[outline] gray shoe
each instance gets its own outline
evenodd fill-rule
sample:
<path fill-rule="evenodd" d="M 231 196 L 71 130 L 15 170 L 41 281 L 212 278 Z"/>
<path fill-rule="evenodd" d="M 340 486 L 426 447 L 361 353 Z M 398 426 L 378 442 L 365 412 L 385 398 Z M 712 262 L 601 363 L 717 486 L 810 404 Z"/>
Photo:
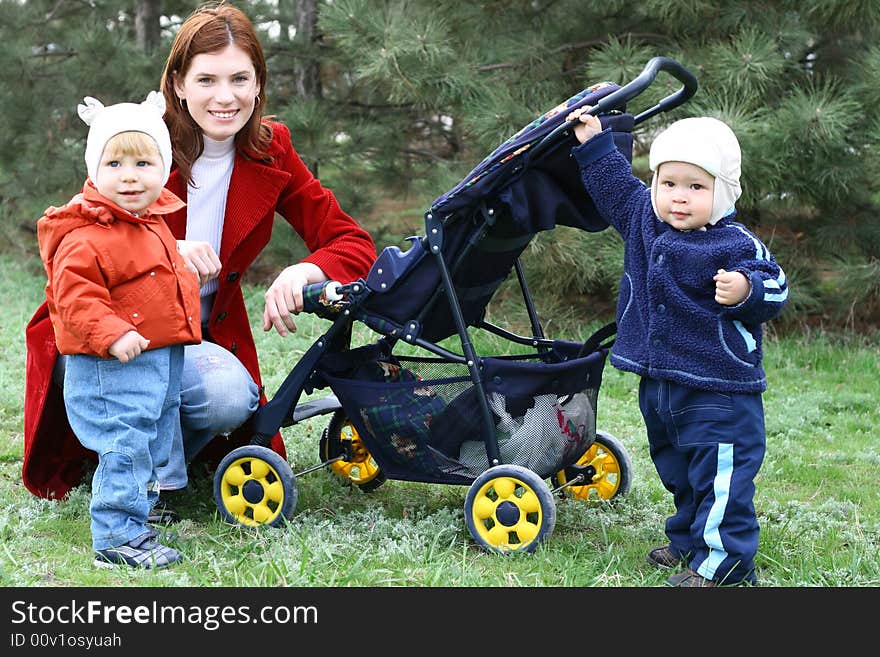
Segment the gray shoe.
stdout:
<path fill-rule="evenodd" d="M 142 534 L 123 545 L 95 551 L 94 565 L 101 568 L 110 568 L 121 565 L 147 569 L 158 568 L 164 568 L 180 561 L 183 557 L 176 550 L 161 544 L 156 540 L 156 531 L 151 528 Z"/>

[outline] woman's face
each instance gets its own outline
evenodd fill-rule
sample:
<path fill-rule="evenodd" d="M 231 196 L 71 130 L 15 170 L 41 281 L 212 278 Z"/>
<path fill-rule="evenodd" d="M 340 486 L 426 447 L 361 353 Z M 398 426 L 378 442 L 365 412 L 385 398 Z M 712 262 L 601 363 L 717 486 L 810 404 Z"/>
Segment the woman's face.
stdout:
<path fill-rule="evenodd" d="M 207 137 L 219 141 L 232 137 L 247 123 L 253 113 L 256 97 L 260 92 L 254 66 L 248 54 L 236 45 L 231 45 L 220 51 L 195 55 L 185 76 L 175 75 L 175 91 L 179 99 L 185 100 L 188 111 Z"/>

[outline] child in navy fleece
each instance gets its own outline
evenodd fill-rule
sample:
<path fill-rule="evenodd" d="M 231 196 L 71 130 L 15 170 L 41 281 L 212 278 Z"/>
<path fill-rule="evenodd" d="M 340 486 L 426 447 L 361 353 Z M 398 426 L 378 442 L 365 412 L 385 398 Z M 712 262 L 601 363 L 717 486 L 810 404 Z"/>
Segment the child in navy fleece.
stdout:
<path fill-rule="evenodd" d="M 602 216 L 621 234 L 625 244 L 625 258 L 616 315 L 617 337 L 610 356 L 614 367 L 640 375 L 639 402 L 647 430 L 651 456 L 664 487 L 672 493 L 676 512 L 665 521 L 668 544 L 649 551 L 648 562 L 662 568 L 684 567 L 666 580 L 671 586 L 705 586 L 757 582 L 754 560 L 758 547 L 759 527 L 753 503 L 755 478 L 764 457 L 766 437 L 761 393 L 767 388 L 762 363 L 762 324 L 778 316 L 788 296 L 786 276 L 764 244 L 734 218 L 734 204 L 740 195 L 740 147 L 734 134 L 725 123 L 709 117 L 685 119 L 672 124 L 653 142 L 648 163 L 654 174 L 650 188 L 632 174 L 629 162 L 616 150 L 611 133 L 583 108 L 570 113 L 579 145 L 571 150 L 581 169 L 582 180 Z"/>

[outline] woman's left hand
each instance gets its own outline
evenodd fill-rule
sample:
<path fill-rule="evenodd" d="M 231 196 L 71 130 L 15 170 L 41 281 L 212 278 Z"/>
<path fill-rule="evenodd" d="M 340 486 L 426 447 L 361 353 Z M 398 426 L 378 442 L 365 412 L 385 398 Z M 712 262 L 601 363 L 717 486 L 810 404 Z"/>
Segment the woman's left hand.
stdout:
<path fill-rule="evenodd" d="M 283 337 L 298 330 L 292 316 L 300 313 L 303 308 L 303 299 L 302 290 L 305 285 L 329 280 L 322 270 L 315 264 L 304 262 L 287 267 L 277 277 L 265 294 L 265 306 L 263 318 L 263 330 L 268 331 L 273 328 Z"/>

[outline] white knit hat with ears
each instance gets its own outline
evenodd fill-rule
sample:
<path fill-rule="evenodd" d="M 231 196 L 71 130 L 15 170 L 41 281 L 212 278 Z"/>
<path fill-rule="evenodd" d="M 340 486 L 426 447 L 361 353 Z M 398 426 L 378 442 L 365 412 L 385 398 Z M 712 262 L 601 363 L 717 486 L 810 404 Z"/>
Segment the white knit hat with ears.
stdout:
<path fill-rule="evenodd" d="M 653 141 L 649 156 L 649 168 L 654 172 L 651 188 L 651 198 L 654 211 L 658 215 L 656 201 L 658 179 L 657 172 L 660 164 L 673 161 L 689 163 L 699 166 L 715 178 L 713 204 L 708 224 L 713 224 L 732 212 L 742 191 L 740 183 L 741 167 L 741 152 L 738 140 L 729 126 L 720 120 L 709 117 L 695 117 L 680 120 L 672 124 Z"/>
<path fill-rule="evenodd" d="M 165 166 L 163 185 L 168 181 L 172 163 L 172 150 L 169 132 L 163 118 L 165 111 L 165 99 L 159 91 L 151 91 L 143 103 L 121 103 L 105 107 L 101 102 L 91 97 L 85 97 L 82 104 L 77 107 L 80 118 L 90 127 L 85 150 L 85 160 L 89 177 L 95 182 L 102 154 L 106 143 L 117 134 L 130 131 L 142 132 L 152 137 L 158 146 L 158 150 Z"/>

